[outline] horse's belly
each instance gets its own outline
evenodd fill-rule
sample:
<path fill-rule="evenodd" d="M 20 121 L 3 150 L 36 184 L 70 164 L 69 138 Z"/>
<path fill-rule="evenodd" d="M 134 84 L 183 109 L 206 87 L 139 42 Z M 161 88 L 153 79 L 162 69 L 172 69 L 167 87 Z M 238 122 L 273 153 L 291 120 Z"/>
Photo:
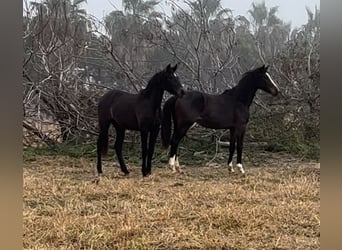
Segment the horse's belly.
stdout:
<path fill-rule="evenodd" d="M 139 130 L 139 126 L 137 121 L 135 117 L 136 116 L 134 116 L 130 114 L 117 114 L 117 115 L 113 117 L 114 123 L 120 127 L 130 130 Z"/>
<path fill-rule="evenodd" d="M 200 118 L 195 122 L 202 126 L 207 128 L 214 129 L 227 129 L 231 127 L 233 125 L 223 119 L 217 118 Z"/>

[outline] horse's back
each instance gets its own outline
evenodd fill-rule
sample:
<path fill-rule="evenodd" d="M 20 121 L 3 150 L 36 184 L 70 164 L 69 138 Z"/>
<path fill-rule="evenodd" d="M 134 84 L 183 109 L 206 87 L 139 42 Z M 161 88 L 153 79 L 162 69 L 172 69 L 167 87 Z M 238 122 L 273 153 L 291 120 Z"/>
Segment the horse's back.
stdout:
<path fill-rule="evenodd" d="M 195 122 L 199 124 L 204 127 L 216 129 L 221 129 L 229 128 L 235 125 L 236 119 L 235 115 L 236 107 L 236 100 L 233 94 L 233 90 L 229 90 L 224 92 L 224 94 L 209 94 L 196 91 L 190 91 L 180 99 L 177 99 L 176 107 L 177 119 L 180 123 L 188 123 Z"/>
<path fill-rule="evenodd" d="M 119 90 L 114 89 L 105 93 L 100 99 L 98 104 L 98 108 L 100 109 L 109 108 L 109 107 L 112 103 L 116 101 L 122 96 L 130 95 L 129 93 Z"/>
<path fill-rule="evenodd" d="M 128 123 L 132 124 L 130 129 L 137 129 L 135 113 L 135 108 L 137 100 L 137 94 L 131 94 L 122 90 L 118 90 L 114 89 L 114 90 L 109 91 L 102 96 L 99 101 L 98 106 L 98 110 L 99 118 L 103 120 L 109 120 L 122 127 L 126 127 Z"/>
<path fill-rule="evenodd" d="M 199 110 L 203 108 L 204 102 L 203 93 L 202 93 L 198 91 L 188 91 L 190 92 L 186 92 L 186 93 L 182 98 L 178 98 L 177 101 L 183 105 L 189 106 L 192 110 L 193 109 Z"/>
<path fill-rule="evenodd" d="M 204 105 L 204 98 L 202 93 L 197 91 L 189 91 L 181 98 L 177 98 L 177 100 L 175 106 L 175 110 L 177 115 L 177 119 L 179 123 L 193 123 L 201 113 L 203 111 Z"/>

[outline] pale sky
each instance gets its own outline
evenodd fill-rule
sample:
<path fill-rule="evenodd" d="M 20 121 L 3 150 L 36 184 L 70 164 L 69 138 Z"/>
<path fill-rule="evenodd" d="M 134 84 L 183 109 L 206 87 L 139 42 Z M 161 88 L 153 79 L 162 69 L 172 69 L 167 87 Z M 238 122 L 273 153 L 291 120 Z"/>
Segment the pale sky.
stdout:
<path fill-rule="evenodd" d="M 305 6 L 309 7 L 314 13 L 315 5 L 320 9 L 320 0 L 264 0 L 268 8 L 276 6 L 280 6 L 279 7 L 277 15 L 285 22 L 291 22 L 291 28 L 302 26 L 301 25 L 306 23 L 307 17 Z M 84 6 L 88 13 L 93 15 L 100 19 L 109 13 L 114 10 L 122 10 L 122 0 L 87 0 L 87 2 Z M 247 16 L 247 13 L 251 6 L 253 2 L 259 3 L 263 0 L 221 0 L 221 4 L 224 8 L 228 8 L 232 10 L 234 16 L 241 15 Z M 170 11 L 170 7 L 166 4 L 165 5 L 166 0 L 161 0 L 157 10 L 165 13 L 169 15 Z M 183 8 L 185 5 L 182 0 L 175 0 L 175 2 L 180 4 Z"/>

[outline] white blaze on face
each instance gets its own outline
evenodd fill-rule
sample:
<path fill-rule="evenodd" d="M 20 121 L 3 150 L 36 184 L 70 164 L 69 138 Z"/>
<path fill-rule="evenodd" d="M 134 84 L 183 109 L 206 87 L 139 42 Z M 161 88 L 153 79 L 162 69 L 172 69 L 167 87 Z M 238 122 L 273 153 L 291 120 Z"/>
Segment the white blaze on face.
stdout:
<path fill-rule="evenodd" d="M 266 75 L 269 79 L 275 88 L 279 91 L 279 88 L 273 80 L 268 72 L 266 72 Z"/>

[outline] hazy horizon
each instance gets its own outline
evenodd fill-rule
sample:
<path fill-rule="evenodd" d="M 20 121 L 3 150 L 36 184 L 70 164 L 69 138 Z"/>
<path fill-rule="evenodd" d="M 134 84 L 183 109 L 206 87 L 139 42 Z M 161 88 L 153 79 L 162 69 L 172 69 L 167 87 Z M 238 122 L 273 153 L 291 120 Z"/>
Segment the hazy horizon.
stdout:
<path fill-rule="evenodd" d="M 292 28 L 299 27 L 307 22 L 308 16 L 307 17 L 306 7 L 307 7 L 314 12 L 316 5 L 319 10 L 320 8 L 320 0 L 286 0 L 288 1 L 280 0 L 264 0 L 268 8 L 276 6 L 279 6 L 277 16 L 287 23 L 290 22 Z M 87 10 L 88 14 L 94 15 L 96 18 L 101 19 L 112 11 L 117 10 L 122 10 L 122 0 L 89 0 L 82 6 Z M 228 8 L 232 10 L 234 16 L 241 15 L 248 16 L 248 11 L 252 6 L 252 2 L 259 3 L 263 0 L 254 1 L 246 0 L 221 0 L 221 4 L 223 8 Z M 169 14 L 170 12 L 170 5 L 165 4 L 166 0 L 162 0 L 155 9 L 164 13 Z M 185 7 L 184 1 L 175 1 L 183 7 Z"/>

